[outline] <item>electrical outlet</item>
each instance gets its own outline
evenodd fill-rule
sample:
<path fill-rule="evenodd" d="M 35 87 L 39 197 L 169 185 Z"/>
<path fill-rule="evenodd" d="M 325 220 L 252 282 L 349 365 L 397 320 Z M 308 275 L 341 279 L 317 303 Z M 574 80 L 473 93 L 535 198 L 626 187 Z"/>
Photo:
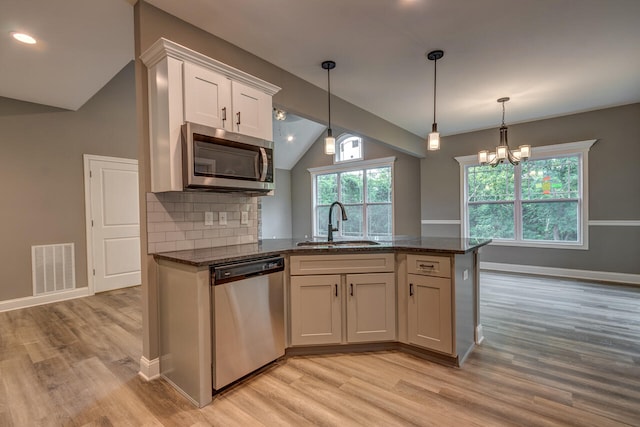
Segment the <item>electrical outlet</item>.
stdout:
<path fill-rule="evenodd" d="M 213 212 L 205 212 L 205 216 L 204 225 L 213 225 Z"/>
<path fill-rule="evenodd" d="M 463 280 L 467 280 L 468 278 L 468 269 L 465 269 L 463 272 Z"/>
<path fill-rule="evenodd" d="M 241 213 L 241 224 L 245 225 L 248 224 L 248 212 L 244 211 L 242 212 Z"/>
<path fill-rule="evenodd" d="M 219 212 L 219 225 L 227 225 L 227 213 L 225 212 Z"/>

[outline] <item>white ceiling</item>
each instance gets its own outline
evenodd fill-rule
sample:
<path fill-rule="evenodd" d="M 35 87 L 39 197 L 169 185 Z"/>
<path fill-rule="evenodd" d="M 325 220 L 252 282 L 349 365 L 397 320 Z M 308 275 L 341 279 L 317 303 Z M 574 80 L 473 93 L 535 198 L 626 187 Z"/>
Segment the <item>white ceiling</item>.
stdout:
<path fill-rule="evenodd" d="M 131 4 L 124 0 L 67 0 L 61 1 L 39 0 L 1 0 L 0 31 L 0 96 L 72 110 L 77 110 L 120 71 L 134 56 L 133 11 Z M 35 37 L 39 42 L 34 45 L 24 45 L 9 37 L 12 31 L 25 32 Z"/>
<path fill-rule="evenodd" d="M 180 2 L 173 0 L 147 0 L 151 4 L 204 29 L 324 89 L 326 85 L 326 71 L 319 66 L 324 59 L 336 60 L 338 66 L 331 73 L 332 93 L 422 137 L 430 131 L 433 115 L 433 62 L 425 59 L 425 52 L 442 48 L 446 55 L 438 62 L 437 121 L 440 132 L 445 135 L 498 126 L 502 114 L 496 98 L 510 96 L 506 118 L 508 124 L 632 103 L 640 101 L 640 0 L 376 0 L 195 0 Z M 0 55 L 1 70 L 0 96 L 72 109 L 79 108 L 133 57 L 133 24 L 131 4 L 126 0 L 67 0 L 58 3 L 45 0 L 2 0 Z M 8 37 L 9 31 L 27 30 L 42 42 L 34 46 L 21 46 Z"/>

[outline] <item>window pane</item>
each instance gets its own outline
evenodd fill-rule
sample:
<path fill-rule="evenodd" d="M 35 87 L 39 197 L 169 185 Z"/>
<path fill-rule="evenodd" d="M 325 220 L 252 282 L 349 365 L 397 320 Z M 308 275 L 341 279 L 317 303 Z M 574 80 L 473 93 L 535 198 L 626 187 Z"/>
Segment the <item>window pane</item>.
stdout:
<path fill-rule="evenodd" d="M 555 241 L 578 242 L 578 202 L 574 201 L 569 202 L 548 202 L 526 203 L 522 203 L 523 217 L 523 238 L 526 240 L 540 240 Z"/>
<path fill-rule="evenodd" d="M 522 163 L 522 200 L 529 200 L 552 199 L 564 199 L 571 198 L 575 199 L 579 197 L 579 169 L 580 161 L 579 156 L 571 156 L 529 161 Z"/>
<path fill-rule="evenodd" d="M 391 203 L 391 193 L 392 189 L 391 184 L 391 167 L 385 167 L 383 168 L 367 169 L 367 202 L 372 203 Z"/>
<path fill-rule="evenodd" d="M 469 215 L 469 237 L 475 238 L 514 239 L 514 203 L 492 203 L 490 204 L 477 204 L 469 205 L 468 209 Z"/>
<path fill-rule="evenodd" d="M 362 141 L 360 137 L 352 136 L 346 136 L 346 137 L 338 139 L 337 144 L 336 161 L 357 160 L 362 158 Z"/>
<path fill-rule="evenodd" d="M 514 169 L 512 165 L 501 164 L 495 167 L 479 166 L 471 166 L 467 167 L 468 198 L 468 202 L 487 201 L 504 201 L 513 200 L 515 196 Z"/>
<path fill-rule="evenodd" d="M 382 205 L 367 205 L 367 234 L 369 237 L 380 236 L 391 236 L 392 232 L 392 204 L 386 204 Z"/>
<path fill-rule="evenodd" d="M 345 204 L 356 203 L 363 203 L 363 170 L 357 170 L 359 171 L 344 172 L 340 174 L 341 186 L 341 202 Z"/>
<path fill-rule="evenodd" d="M 330 174 L 318 175 L 316 178 L 316 197 L 317 205 L 327 205 L 337 200 L 338 195 L 337 186 L 337 178 L 338 176 L 335 172 Z"/>
<path fill-rule="evenodd" d="M 320 236 L 328 236 L 328 216 L 329 206 L 321 206 L 316 208 L 316 234 Z"/>
<path fill-rule="evenodd" d="M 342 235 L 346 237 L 363 237 L 363 205 L 353 205 L 351 206 L 344 206 L 347 213 L 348 221 L 341 221 Z M 341 218 L 338 213 L 338 209 L 336 206 L 335 211 L 334 218 Z"/>

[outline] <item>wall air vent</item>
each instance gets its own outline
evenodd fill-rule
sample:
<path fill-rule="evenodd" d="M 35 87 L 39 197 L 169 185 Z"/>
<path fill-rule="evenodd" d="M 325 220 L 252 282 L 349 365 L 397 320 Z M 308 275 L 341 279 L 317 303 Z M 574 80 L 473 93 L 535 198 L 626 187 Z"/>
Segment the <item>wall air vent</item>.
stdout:
<path fill-rule="evenodd" d="M 32 269 L 33 291 L 34 296 L 48 294 L 77 288 L 76 287 L 75 280 L 74 243 L 63 244 L 32 246 Z"/>

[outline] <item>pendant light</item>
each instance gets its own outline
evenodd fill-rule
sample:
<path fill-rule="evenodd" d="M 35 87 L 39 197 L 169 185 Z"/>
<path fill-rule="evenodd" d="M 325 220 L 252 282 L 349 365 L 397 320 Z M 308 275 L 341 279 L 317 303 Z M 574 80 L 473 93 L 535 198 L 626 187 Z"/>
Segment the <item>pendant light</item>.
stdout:
<path fill-rule="evenodd" d="M 436 73 L 437 69 L 436 68 L 437 60 L 441 59 L 444 55 L 443 50 L 435 50 L 427 53 L 426 55 L 428 59 L 434 61 L 434 102 L 433 113 L 434 115 L 431 134 L 430 132 L 427 139 L 427 150 L 432 151 L 440 149 L 440 136 L 437 129 L 436 116 L 436 79 L 437 75 Z"/>
<path fill-rule="evenodd" d="M 336 67 L 336 62 L 329 60 L 322 62 L 322 68 L 327 70 L 328 88 L 328 124 L 327 135 L 325 139 L 324 150 L 325 154 L 330 155 L 335 155 L 335 139 L 332 134 L 331 123 L 331 102 L 330 79 L 330 71 Z"/>
<path fill-rule="evenodd" d="M 521 160 L 525 160 L 529 158 L 531 154 L 531 149 L 530 145 L 521 145 L 515 150 L 510 150 L 508 144 L 507 131 L 507 127 L 505 124 L 505 102 L 509 101 L 510 97 L 502 97 L 497 100 L 497 102 L 502 103 L 502 123 L 500 129 L 500 142 L 494 153 L 487 150 L 483 150 L 478 153 L 478 162 L 482 165 L 489 165 L 494 167 L 501 163 L 506 159 L 513 165 L 519 164 Z"/>

